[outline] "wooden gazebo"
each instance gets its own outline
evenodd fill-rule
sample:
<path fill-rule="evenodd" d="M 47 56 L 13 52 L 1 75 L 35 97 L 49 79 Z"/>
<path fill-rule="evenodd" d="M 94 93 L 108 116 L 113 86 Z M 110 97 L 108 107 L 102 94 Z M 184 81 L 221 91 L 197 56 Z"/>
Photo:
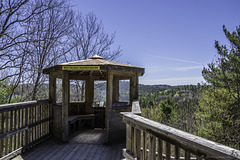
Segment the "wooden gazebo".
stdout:
<path fill-rule="evenodd" d="M 124 138 L 125 134 L 126 129 L 124 124 L 122 123 L 121 118 L 119 113 L 126 111 L 131 111 L 131 105 L 133 100 L 138 99 L 138 77 L 144 75 L 144 68 L 134 66 L 105 60 L 101 56 L 96 55 L 86 60 L 83 60 L 66 63 L 61 64 L 50 67 L 43 70 L 43 74 L 49 74 L 49 97 L 51 104 L 53 115 L 52 126 L 51 130 L 54 136 L 60 139 L 64 142 L 68 141 L 69 137 L 69 117 L 74 115 L 76 116 L 82 113 L 73 113 L 68 111 L 73 107 L 77 107 L 70 103 L 70 97 L 69 99 L 70 89 L 70 80 L 84 80 L 86 85 L 85 92 L 85 102 L 81 103 L 81 107 L 85 109 L 83 113 L 86 116 L 87 115 L 94 114 L 94 109 L 92 105 L 94 97 L 94 81 L 104 80 L 107 82 L 106 91 L 105 125 L 106 133 L 106 143 L 112 143 L 115 139 L 115 138 L 119 139 Z M 130 80 L 130 93 L 129 104 L 122 106 L 119 102 L 119 80 Z M 56 78 L 62 78 L 62 103 L 57 105 L 56 102 Z"/>

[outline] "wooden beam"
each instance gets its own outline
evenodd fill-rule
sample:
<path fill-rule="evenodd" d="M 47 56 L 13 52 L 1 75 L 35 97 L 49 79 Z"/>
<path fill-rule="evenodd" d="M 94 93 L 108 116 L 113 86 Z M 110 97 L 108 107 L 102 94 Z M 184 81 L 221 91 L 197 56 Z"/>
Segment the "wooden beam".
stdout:
<path fill-rule="evenodd" d="M 84 76 L 80 75 L 70 74 L 69 77 L 69 79 L 74 80 L 88 80 L 89 78 L 89 76 L 83 75 Z M 104 76 L 91 76 L 93 80 L 106 80 L 108 79 Z"/>
<path fill-rule="evenodd" d="M 68 115 L 69 99 L 69 78 L 68 73 L 67 71 L 63 71 L 62 82 L 62 133 L 63 131 L 62 136 L 62 140 L 63 142 L 67 142 L 68 140 Z"/>
<path fill-rule="evenodd" d="M 119 79 L 116 77 L 114 77 L 113 80 L 113 102 L 118 102 L 119 100 Z"/>
<path fill-rule="evenodd" d="M 93 113 L 94 111 L 92 107 L 92 105 L 94 98 L 94 81 L 92 77 L 91 76 L 86 80 L 85 91 L 85 100 L 86 104 L 85 111 L 87 114 Z"/>
<path fill-rule="evenodd" d="M 136 74 L 130 78 L 130 104 L 132 104 L 132 102 L 134 99 L 138 99 L 138 77 Z"/>
<path fill-rule="evenodd" d="M 109 125 L 109 112 L 112 106 L 113 94 L 113 75 L 110 70 L 109 72 L 108 70 L 107 77 L 107 91 L 106 95 L 107 93 L 106 102 L 106 110 L 105 119 L 106 135 L 106 142 L 108 145 L 109 141 L 109 134 L 110 130 Z"/>
<path fill-rule="evenodd" d="M 46 100 L 38 100 L 23 102 L 18 103 L 4 104 L 0 105 L 0 113 L 12 110 L 21 109 L 32 107 L 35 107 L 37 105 L 42 105 L 49 104 L 49 99 L 44 99 Z"/>
<path fill-rule="evenodd" d="M 49 109 L 50 111 L 50 116 L 53 117 L 53 105 L 56 104 L 56 79 L 52 73 L 50 73 L 49 76 L 49 93 L 50 107 L 49 105 L 50 109 Z M 50 123 L 49 128 L 50 126 L 49 130 L 50 128 L 50 133 L 53 133 L 53 122 L 51 119 Z"/>

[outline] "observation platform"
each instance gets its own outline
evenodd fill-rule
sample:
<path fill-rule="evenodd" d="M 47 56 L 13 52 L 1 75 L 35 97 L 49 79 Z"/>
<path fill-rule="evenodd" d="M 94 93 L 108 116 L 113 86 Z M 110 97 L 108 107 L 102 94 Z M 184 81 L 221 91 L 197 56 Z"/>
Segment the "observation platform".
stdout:
<path fill-rule="evenodd" d="M 106 159 L 111 160 L 118 160 L 122 159 L 122 149 L 125 148 L 125 144 L 119 144 L 105 145 L 105 131 L 101 129 L 96 129 L 92 130 L 83 130 L 74 132 L 70 137 L 69 141 L 67 143 L 63 143 L 53 137 L 28 150 L 21 155 L 15 158 L 14 160 L 21 160 L 19 159 L 28 160 L 50 160 L 48 159 L 55 160 L 102 160 Z"/>

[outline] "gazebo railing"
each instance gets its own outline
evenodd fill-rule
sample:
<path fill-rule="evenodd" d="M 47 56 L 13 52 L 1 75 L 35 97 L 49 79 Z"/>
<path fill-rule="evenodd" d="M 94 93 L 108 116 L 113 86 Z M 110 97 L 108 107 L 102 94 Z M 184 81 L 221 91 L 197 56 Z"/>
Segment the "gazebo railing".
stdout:
<path fill-rule="evenodd" d="M 126 149 L 123 149 L 123 156 L 128 160 L 135 160 L 139 159 L 144 160 L 160 160 L 164 159 L 168 160 L 173 159 L 178 160 L 183 159 L 187 160 L 194 159 L 198 160 L 213 159 L 223 160 L 230 159 L 240 159 L 240 151 L 205 139 L 185 132 L 162 124 L 156 122 L 129 112 L 121 112 L 123 122 L 126 123 Z"/>
<path fill-rule="evenodd" d="M 24 150 L 33 146 L 46 138 L 51 134 L 49 129 L 51 116 L 50 115 L 50 111 L 49 100 L 40 100 L 38 101 L 33 101 L 17 103 L 0 105 L 0 160 L 5 159 L 9 159 L 19 154 Z"/>

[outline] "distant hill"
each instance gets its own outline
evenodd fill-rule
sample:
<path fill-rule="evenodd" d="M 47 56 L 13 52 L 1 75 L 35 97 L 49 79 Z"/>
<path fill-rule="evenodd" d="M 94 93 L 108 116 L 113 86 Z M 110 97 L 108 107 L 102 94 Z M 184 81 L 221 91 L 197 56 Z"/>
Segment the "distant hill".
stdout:
<path fill-rule="evenodd" d="M 140 84 L 139 87 L 139 92 L 145 92 L 143 91 L 148 92 L 158 92 L 167 90 L 176 88 L 176 86 L 164 85 L 148 85 Z"/>

